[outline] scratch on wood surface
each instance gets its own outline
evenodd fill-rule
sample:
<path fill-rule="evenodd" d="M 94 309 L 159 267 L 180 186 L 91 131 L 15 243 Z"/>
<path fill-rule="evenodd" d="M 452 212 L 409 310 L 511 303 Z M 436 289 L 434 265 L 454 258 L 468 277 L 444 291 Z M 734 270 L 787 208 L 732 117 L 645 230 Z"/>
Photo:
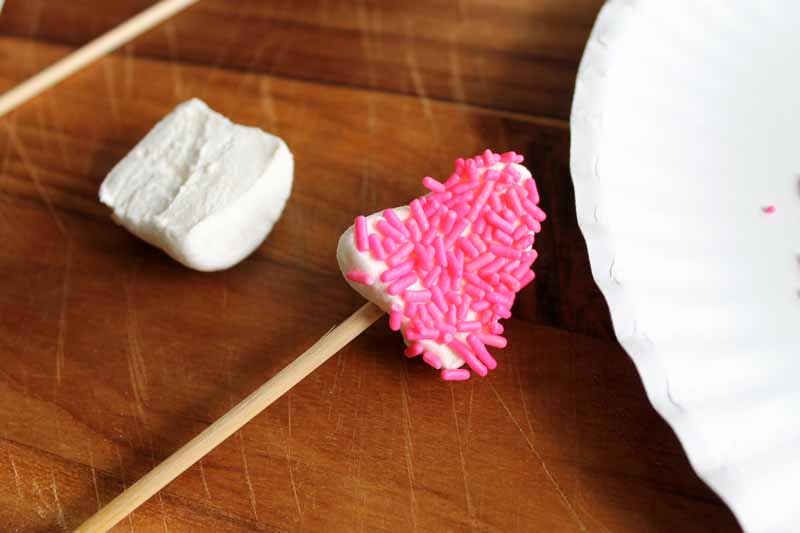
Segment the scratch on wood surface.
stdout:
<path fill-rule="evenodd" d="M 91 443 L 89 443 L 88 449 L 90 472 L 91 472 L 93 487 L 95 494 L 97 508 L 99 511 L 101 507 L 101 503 L 97 481 L 96 470 L 92 451 L 91 447 Z"/>
<path fill-rule="evenodd" d="M 179 64 L 179 59 L 178 42 L 175 30 L 174 23 L 170 21 L 163 25 L 165 35 L 170 56 L 170 64 L 173 81 L 173 94 L 180 99 L 184 93 L 184 86 L 181 72 Z"/>
<path fill-rule="evenodd" d="M 256 499 L 254 491 L 249 472 L 248 464 L 244 445 L 243 434 L 243 430 L 239 430 L 236 435 L 239 441 L 243 467 L 243 471 L 245 478 L 253 514 L 255 519 L 259 520 L 256 503 Z"/>
<path fill-rule="evenodd" d="M 21 479 L 13 457 L 10 453 L 8 455 L 12 468 L 14 476 L 17 495 L 18 499 L 22 499 L 23 495 L 22 492 L 22 488 Z"/>
<path fill-rule="evenodd" d="M 198 462 L 201 478 L 205 493 L 208 500 L 211 501 L 211 496 L 209 488 L 206 477 L 203 461 L 201 458 Z"/>
<path fill-rule="evenodd" d="M 473 408 L 474 388 L 476 380 L 470 380 L 470 391 L 466 421 L 466 428 L 464 434 L 464 444 L 468 445 L 471 432 L 472 424 L 471 426 Z"/>
<path fill-rule="evenodd" d="M 119 111 L 118 100 L 116 92 L 113 67 L 112 62 L 100 60 L 103 67 L 104 78 L 106 89 L 113 118 L 119 121 Z"/>
<path fill-rule="evenodd" d="M 433 137 L 438 145 L 439 139 L 439 133 L 437 123 L 434 117 L 432 108 L 424 83 L 418 63 L 416 53 L 416 47 L 411 19 L 406 19 L 406 52 L 405 57 L 413 87 L 420 101 L 425 116 L 430 126 Z"/>
<path fill-rule="evenodd" d="M 401 387 L 401 399 L 403 410 L 403 416 L 405 435 L 405 446 L 404 446 L 406 466 L 409 482 L 410 506 L 413 529 L 416 531 L 418 527 L 416 510 L 417 504 L 415 490 L 415 479 L 413 461 L 413 446 L 411 436 L 412 425 L 409 404 L 409 400 L 407 370 L 407 363 L 404 359 L 402 362 Z"/>
<path fill-rule="evenodd" d="M 118 444 L 115 443 L 115 450 L 118 461 L 120 475 L 123 486 L 123 490 L 127 490 L 127 484 L 125 470 Z M 132 511 L 128 514 L 127 518 L 129 525 L 131 531 L 134 532 L 133 516 L 136 511 Z"/>
<path fill-rule="evenodd" d="M 498 401 L 526 442 L 528 446 L 539 462 L 545 475 L 556 490 L 566 509 L 577 525 L 582 531 L 586 531 L 586 528 L 564 492 L 547 466 L 541 455 L 502 399 L 498 392 L 491 381 L 486 381 L 496 397 Z"/>
<path fill-rule="evenodd" d="M 133 92 L 135 75 L 135 43 L 128 43 L 124 48 L 124 61 L 123 65 L 124 73 L 124 89 L 126 97 L 130 98 Z"/>
<path fill-rule="evenodd" d="M 11 144 L 18 155 L 32 181 L 38 195 L 44 204 L 61 236 L 67 241 L 71 241 L 71 237 L 61 219 L 55 209 L 50 198 L 46 193 L 41 183 L 38 171 L 28 155 L 27 151 L 22 143 L 17 136 L 15 127 L 11 126 L 11 122 L 6 122 L 6 127 Z"/>
<path fill-rule="evenodd" d="M 467 510 L 471 525 L 474 529 L 475 523 L 475 517 L 468 480 L 468 476 L 466 468 L 466 463 L 463 451 L 461 437 L 459 428 L 458 419 L 455 402 L 454 387 L 450 384 L 451 403 L 456 433 L 459 455 L 459 462 L 461 469 L 464 485 Z"/>
<path fill-rule="evenodd" d="M 466 100 L 466 92 L 463 84 L 459 51 L 457 46 L 458 40 L 457 30 L 453 29 L 448 33 L 449 41 L 449 46 L 450 80 L 451 90 L 454 100 L 463 104 Z"/>
<path fill-rule="evenodd" d="M 141 421 L 146 425 L 147 423 L 146 413 L 144 407 L 144 402 L 147 398 L 147 376 L 143 358 L 140 347 L 138 328 L 138 322 L 131 295 L 132 287 L 135 282 L 136 274 L 134 270 L 131 282 L 124 285 L 124 289 L 126 301 L 126 312 L 127 342 L 128 348 L 126 352 L 128 365 L 129 375 L 136 408 Z"/>
<path fill-rule="evenodd" d="M 71 273 L 72 253 L 73 246 L 72 237 L 53 205 L 40 180 L 38 171 L 31 161 L 24 146 L 17 136 L 15 128 L 8 121 L 6 125 L 9 139 L 30 177 L 38 195 L 43 202 L 65 244 L 65 267 L 62 285 L 60 308 L 56 348 L 56 381 L 57 385 L 61 384 L 64 359 L 64 346 L 67 324 L 66 320 L 67 306 Z"/>
<path fill-rule="evenodd" d="M 52 134 L 51 138 L 54 137 L 59 148 L 62 161 L 66 168 L 71 168 L 71 161 L 69 156 L 69 152 L 64 141 L 64 135 L 61 127 L 56 124 L 56 118 L 57 114 L 53 105 L 54 98 L 48 93 L 43 94 L 45 95 L 40 96 L 45 104 L 48 112 L 50 127 Z"/>
<path fill-rule="evenodd" d="M 293 494 L 298 514 L 298 518 L 302 519 L 302 511 L 299 498 L 292 465 L 292 397 L 291 390 L 287 392 L 288 418 L 288 424 L 286 452 L 286 458 L 290 482 L 291 482 Z"/>
<path fill-rule="evenodd" d="M 161 492 L 160 491 L 157 495 L 161 512 L 162 524 L 165 533 L 169 533 L 169 530 L 167 522 L 167 515 L 166 510 Z"/>
<path fill-rule="evenodd" d="M 53 469 L 50 470 L 51 476 L 51 487 L 53 495 L 57 510 L 57 523 L 61 529 L 67 529 L 66 522 L 62 506 L 60 501 L 55 475 Z"/>

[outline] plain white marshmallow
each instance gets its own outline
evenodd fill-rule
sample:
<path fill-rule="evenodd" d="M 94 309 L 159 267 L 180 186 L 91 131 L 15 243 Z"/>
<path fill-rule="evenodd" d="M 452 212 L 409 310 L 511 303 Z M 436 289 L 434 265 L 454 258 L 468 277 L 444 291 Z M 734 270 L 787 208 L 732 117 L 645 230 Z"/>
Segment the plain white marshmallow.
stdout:
<path fill-rule="evenodd" d="M 132 233 L 162 250 L 187 267 L 202 271 L 222 270 L 233 266 L 252 253 L 264 240 L 281 214 L 291 191 L 294 164 L 293 157 L 284 141 L 259 129 L 236 124 L 211 109 L 199 99 L 193 99 L 179 105 L 165 117 L 113 168 L 100 187 L 100 201 L 113 209 L 113 219 Z"/>

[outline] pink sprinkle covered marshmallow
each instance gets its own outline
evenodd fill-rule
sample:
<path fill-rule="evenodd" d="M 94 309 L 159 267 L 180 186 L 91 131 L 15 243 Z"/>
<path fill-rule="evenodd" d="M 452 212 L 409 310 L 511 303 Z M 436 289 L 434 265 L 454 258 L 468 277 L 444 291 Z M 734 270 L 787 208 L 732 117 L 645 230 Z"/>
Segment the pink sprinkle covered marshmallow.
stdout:
<path fill-rule="evenodd" d="M 504 348 L 507 343 L 499 319 L 510 317 L 516 293 L 536 277 L 531 268 L 538 255 L 532 246 L 546 216 L 539 206 L 539 193 L 530 172 L 522 165 L 523 157 L 513 152 L 497 154 L 487 150 L 477 157 L 456 160 L 454 173 L 444 182 L 426 176 L 421 182 L 430 192 L 404 206 L 357 218 L 340 239 L 337 251 L 339 265 L 347 281 L 357 292 L 389 313 L 389 328 L 401 332 L 407 346 L 406 357 L 420 357 L 446 380 L 468 380 L 471 370 L 482 377 L 498 365 L 487 347 Z"/>

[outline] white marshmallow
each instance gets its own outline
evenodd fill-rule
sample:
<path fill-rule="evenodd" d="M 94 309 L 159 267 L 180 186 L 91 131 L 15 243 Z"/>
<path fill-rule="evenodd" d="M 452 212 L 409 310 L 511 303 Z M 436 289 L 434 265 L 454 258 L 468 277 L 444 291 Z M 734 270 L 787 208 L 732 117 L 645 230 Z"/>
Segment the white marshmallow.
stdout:
<path fill-rule="evenodd" d="M 235 124 L 196 98 L 178 106 L 158 123 L 109 173 L 100 188 L 100 201 L 113 209 L 112 218 L 135 235 L 161 249 L 185 266 L 202 271 L 221 270 L 233 266 L 253 252 L 263 241 L 279 217 L 290 194 L 293 176 L 293 157 L 284 141 L 259 129 Z"/>

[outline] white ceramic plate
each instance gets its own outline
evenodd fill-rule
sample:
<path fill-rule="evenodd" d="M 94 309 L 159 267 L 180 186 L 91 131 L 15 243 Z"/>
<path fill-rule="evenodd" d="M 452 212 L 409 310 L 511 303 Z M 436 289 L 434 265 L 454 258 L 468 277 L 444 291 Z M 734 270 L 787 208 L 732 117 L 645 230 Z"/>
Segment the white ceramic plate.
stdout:
<path fill-rule="evenodd" d="M 800 238 L 800 3 L 796 0 L 629 0 L 608 2 L 599 15 L 581 63 L 573 105 L 571 163 L 580 225 L 586 238 L 595 279 L 608 300 L 617 337 L 637 365 L 652 404 L 676 431 L 696 471 L 729 505 L 746 531 L 796 531 L 800 529 Z M 771 216 L 761 210 L 770 204 L 777 208 Z"/>

